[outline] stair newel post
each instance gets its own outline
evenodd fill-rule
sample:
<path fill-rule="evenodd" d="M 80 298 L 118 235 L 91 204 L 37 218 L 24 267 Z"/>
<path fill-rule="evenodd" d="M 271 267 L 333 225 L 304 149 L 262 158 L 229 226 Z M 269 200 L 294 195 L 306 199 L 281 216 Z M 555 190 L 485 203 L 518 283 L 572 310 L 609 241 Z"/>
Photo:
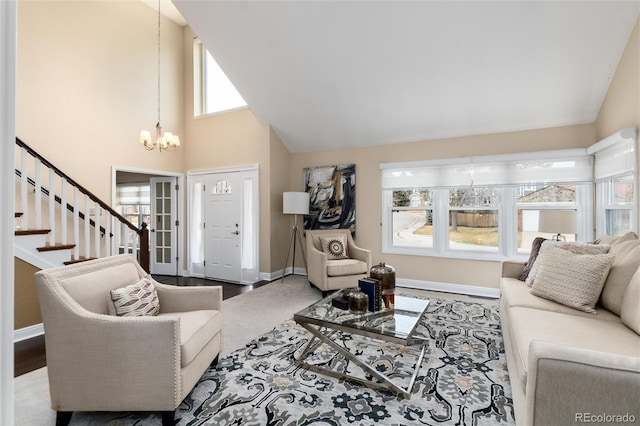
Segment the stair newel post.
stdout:
<path fill-rule="evenodd" d="M 148 225 L 143 221 L 139 232 L 140 248 L 140 257 L 139 261 L 142 267 L 145 271 L 150 272 L 150 263 L 149 240 L 149 234 Z"/>
<path fill-rule="evenodd" d="M 56 244 L 56 220 L 55 209 L 56 211 L 55 196 L 56 193 L 55 188 L 55 174 L 53 169 L 49 168 L 49 177 L 48 188 L 49 194 L 48 198 L 49 218 L 49 226 L 50 230 L 49 239 L 50 244 L 52 245 Z"/>

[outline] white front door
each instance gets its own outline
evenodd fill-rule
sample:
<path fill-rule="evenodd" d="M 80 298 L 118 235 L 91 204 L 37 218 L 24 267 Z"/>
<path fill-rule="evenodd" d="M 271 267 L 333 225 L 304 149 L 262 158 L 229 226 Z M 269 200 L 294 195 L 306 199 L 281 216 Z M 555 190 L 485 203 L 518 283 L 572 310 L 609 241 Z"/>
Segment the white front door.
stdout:
<path fill-rule="evenodd" d="M 150 270 L 152 274 L 167 275 L 177 275 L 178 256 L 177 237 L 178 232 L 177 203 L 177 179 L 173 177 L 150 178 L 151 217 L 150 232 Z"/>
<path fill-rule="evenodd" d="M 242 180 L 239 172 L 210 174 L 206 176 L 205 191 L 205 219 L 204 228 L 205 240 L 204 244 L 205 276 L 211 278 L 227 281 L 241 282 L 241 238 Z"/>

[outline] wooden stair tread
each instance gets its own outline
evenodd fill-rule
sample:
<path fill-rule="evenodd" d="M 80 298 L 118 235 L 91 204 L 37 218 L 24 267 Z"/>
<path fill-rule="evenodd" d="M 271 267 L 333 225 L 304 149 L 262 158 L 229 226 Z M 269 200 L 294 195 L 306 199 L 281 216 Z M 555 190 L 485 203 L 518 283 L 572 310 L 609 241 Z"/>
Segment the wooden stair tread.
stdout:
<path fill-rule="evenodd" d="M 15 236 L 35 235 L 39 235 L 46 234 L 50 233 L 52 231 L 49 229 L 24 229 L 19 230 L 15 230 Z"/>
<path fill-rule="evenodd" d="M 36 248 L 39 252 L 48 251 L 62 250 L 73 249 L 75 246 L 75 244 L 49 244 L 44 246 Z"/>
<path fill-rule="evenodd" d="M 93 257 L 86 258 L 82 257 L 84 258 L 73 259 L 68 261 L 63 262 L 64 264 L 65 265 L 69 265 L 84 262 L 92 260 L 94 260 L 97 258 Z"/>

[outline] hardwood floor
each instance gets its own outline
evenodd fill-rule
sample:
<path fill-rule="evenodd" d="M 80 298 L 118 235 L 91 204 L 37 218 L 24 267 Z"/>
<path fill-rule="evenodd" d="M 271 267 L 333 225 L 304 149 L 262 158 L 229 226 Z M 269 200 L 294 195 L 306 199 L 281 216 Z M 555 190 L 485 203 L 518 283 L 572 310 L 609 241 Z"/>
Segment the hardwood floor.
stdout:
<path fill-rule="evenodd" d="M 44 336 L 37 336 L 37 337 L 23 341 L 14 344 L 14 377 L 33 371 L 46 365 L 45 341 Z M 160 283 L 179 286 L 196 286 L 203 285 L 207 286 L 220 285 L 223 287 L 223 298 L 224 300 L 247 292 L 269 283 L 268 281 L 261 281 L 252 285 L 245 285 L 215 281 L 200 278 L 154 275 L 153 278 Z"/>

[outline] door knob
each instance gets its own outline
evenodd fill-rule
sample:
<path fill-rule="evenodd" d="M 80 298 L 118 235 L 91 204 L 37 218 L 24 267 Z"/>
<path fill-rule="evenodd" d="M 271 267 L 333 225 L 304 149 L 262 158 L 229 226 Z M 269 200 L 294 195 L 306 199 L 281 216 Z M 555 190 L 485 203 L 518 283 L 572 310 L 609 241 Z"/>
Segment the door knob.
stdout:
<path fill-rule="evenodd" d="M 234 231 L 236 232 L 231 232 L 231 234 L 238 235 L 239 235 L 239 231 Z"/>

